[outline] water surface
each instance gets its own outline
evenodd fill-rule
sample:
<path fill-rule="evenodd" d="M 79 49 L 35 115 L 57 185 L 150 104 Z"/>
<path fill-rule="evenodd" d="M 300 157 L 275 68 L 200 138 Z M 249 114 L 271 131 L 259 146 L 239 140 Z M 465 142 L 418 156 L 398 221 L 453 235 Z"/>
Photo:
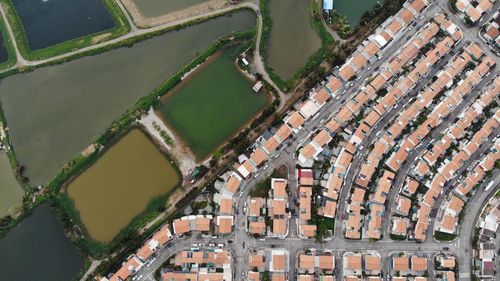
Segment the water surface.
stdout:
<path fill-rule="evenodd" d="M 92 238 L 98 241 L 105 242 L 111 241 L 118 233 L 122 229 L 128 225 L 133 218 L 143 212 L 150 201 L 154 198 L 172 191 L 179 182 L 179 177 L 170 162 L 141 130 L 133 129 L 103 154 L 99 160 L 68 185 L 68 194 L 74 201 L 83 223 Z"/>
<path fill-rule="evenodd" d="M 5 152 L 0 150 L 0 218 L 9 214 L 9 210 L 10 208 L 22 205 L 22 200 L 24 193 L 13 172 L 11 165 L 7 156 Z"/>
<path fill-rule="evenodd" d="M 167 33 L 136 44 L 131 47 L 125 47 L 58 65 L 40 68 L 28 73 L 19 74 L 3 79 L 0 84 L 0 98 L 10 130 L 10 136 L 19 162 L 27 168 L 25 174 L 33 185 L 46 183 L 69 161 L 75 157 L 102 134 L 111 124 L 135 104 L 139 98 L 147 94 L 205 50 L 215 40 L 221 36 L 234 31 L 250 30 L 255 24 L 255 15 L 249 11 L 242 11 L 229 16 L 218 17 L 202 24 Z"/>
<path fill-rule="evenodd" d="M 321 40 L 312 25 L 311 0 L 270 0 L 268 4 L 272 23 L 267 54 L 268 65 L 284 80 L 288 80 L 293 77 L 293 74 L 301 68 L 307 61 L 310 56 L 321 47 Z"/>
<path fill-rule="evenodd" d="M 48 205 L 44 204 L 36 208 L 31 215 L 22 221 L 3 238 L 0 241 L 0 262 L 1 266 L 0 275 L 0 280 L 5 281 L 32 281 L 36 280 L 45 281 L 65 281 L 74 280 L 78 275 L 83 266 L 83 261 L 75 247 L 64 234 L 63 226 L 56 216 L 51 210 Z"/>
<path fill-rule="evenodd" d="M 103 0 L 11 0 L 20 18 L 27 37 L 30 49 L 35 50 L 42 49 L 69 40 L 94 33 L 99 32 L 112 28 L 115 24 L 104 3 Z"/>
<path fill-rule="evenodd" d="M 165 101 L 159 110 L 161 114 L 167 121 L 183 138 L 188 144 L 198 159 L 202 159 L 236 133 L 241 126 L 266 105 L 267 97 L 264 93 L 255 93 L 252 89 L 252 85 L 238 70 L 234 64 L 234 59 L 236 55 L 237 47 L 226 48 L 213 62 L 205 66 L 188 81 L 183 84 L 180 89 L 171 96 L 166 97 Z"/>
<path fill-rule="evenodd" d="M 345 15 L 351 27 L 358 25 L 360 21 L 363 14 L 367 11 L 371 10 L 378 2 L 382 2 L 379 0 L 334 0 L 334 9 L 338 11 L 340 14 Z"/>

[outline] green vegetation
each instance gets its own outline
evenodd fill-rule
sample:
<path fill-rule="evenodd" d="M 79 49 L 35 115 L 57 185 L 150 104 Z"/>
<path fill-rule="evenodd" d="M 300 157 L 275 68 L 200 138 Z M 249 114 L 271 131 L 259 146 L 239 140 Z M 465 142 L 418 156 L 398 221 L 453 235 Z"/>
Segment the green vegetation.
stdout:
<path fill-rule="evenodd" d="M 7 50 L 8 56 L 7 60 L 2 62 L 0 60 L 0 70 L 6 68 L 7 68 L 15 64 L 16 60 L 16 56 L 12 41 L 9 35 L 8 36 L 7 28 L 4 21 L 3 22 L 3 18 L 0 18 L 0 36 L 2 36 L 3 40 L 4 43 Z"/>
<path fill-rule="evenodd" d="M 264 180 L 259 182 L 250 190 L 249 195 L 251 197 L 259 197 L 268 198 L 269 196 L 269 192 L 271 188 L 271 177 L 269 177 Z"/>
<path fill-rule="evenodd" d="M 266 70 L 271 78 L 281 90 L 288 91 L 297 81 L 308 76 L 309 73 L 318 69 L 320 64 L 327 58 L 333 55 L 329 47 L 335 42 L 323 25 L 321 18 L 321 12 L 316 1 L 311 1 L 312 25 L 321 39 L 321 46 L 307 61 L 301 68 L 296 71 L 292 78 L 286 81 L 280 78 L 267 63 L 268 52 L 268 48 L 272 23 L 269 12 L 269 0 L 260 1 L 260 10 L 263 22 L 262 33 L 260 48 L 260 52 L 264 61 Z"/>
<path fill-rule="evenodd" d="M 16 11 L 14 6 L 11 0 L 0 0 L 6 12 L 8 20 L 12 28 L 17 45 L 23 57 L 30 60 L 39 60 L 48 58 L 86 47 L 94 44 L 95 38 L 104 34 L 110 34 L 106 38 L 109 40 L 120 36 L 129 32 L 131 28 L 125 16 L 117 4 L 112 0 L 103 0 L 110 14 L 115 22 L 115 26 L 114 28 L 97 33 L 66 41 L 53 46 L 38 50 L 31 50 L 29 47 L 28 40 L 20 18 Z"/>
<path fill-rule="evenodd" d="M 213 58 L 199 69 L 173 93 L 166 96 L 159 107 L 159 112 L 162 116 L 187 143 L 198 159 L 204 159 L 228 139 L 254 115 L 264 108 L 268 99 L 266 95 L 253 92 L 249 81 L 239 72 L 234 63 L 237 48 L 233 46 L 224 49 Z"/>
<path fill-rule="evenodd" d="M 158 132 L 163 140 L 167 145 L 171 146 L 175 145 L 173 139 L 169 136 L 167 132 L 160 127 L 157 123 L 153 121 L 153 125 L 155 130 L 158 131 Z"/>
<path fill-rule="evenodd" d="M 457 236 L 453 234 L 445 233 L 439 231 L 435 231 L 434 234 L 435 239 L 439 241 L 450 241 L 454 240 Z"/>
<path fill-rule="evenodd" d="M 402 241 L 406 240 L 406 236 L 402 235 L 400 235 L 390 234 L 390 239 L 393 240 L 398 241 Z"/>

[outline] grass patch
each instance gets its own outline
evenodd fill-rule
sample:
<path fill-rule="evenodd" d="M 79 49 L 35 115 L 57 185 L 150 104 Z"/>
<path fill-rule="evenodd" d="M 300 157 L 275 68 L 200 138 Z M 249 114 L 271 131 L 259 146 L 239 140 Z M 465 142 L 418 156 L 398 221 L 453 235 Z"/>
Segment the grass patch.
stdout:
<path fill-rule="evenodd" d="M 406 236 L 402 235 L 400 235 L 390 234 L 390 239 L 393 240 L 398 241 L 402 241 L 406 240 Z"/>
<path fill-rule="evenodd" d="M 7 51 L 8 57 L 6 61 L 0 62 L 0 70 L 6 68 L 7 68 L 15 64 L 16 60 L 16 56 L 12 41 L 8 33 L 6 25 L 3 19 L 4 18 L 0 18 L 0 36 L 2 36 L 5 47 Z"/>
<path fill-rule="evenodd" d="M 435 231 L 434 234 L 434 238 L 439 241 L 450 241 L 454 240 L 457 236 L 453 234 L 446 233 L 438 231 Z"/>
<path fill-rule="evenodd" d="M 125 16 L 117 4 L 112 0 L 103 0 L 106 8 L 112 17 L 116 26 L 110 29 L 73 39 L 45 48 L 37 50 L 32 50 L 30 49 L 27 36 L 20 18 L 11 0 L 0 0 L 0 2 L 4 8 L 7 15 L 7 18 L 12 28 L 17 45 L 23 57 L 29 60 L 39 60 L 48 58 L 86 47 L 92 45 L 95 37 L 108 33 L 110 34 L 107 38 L 107 40 L 111 40 L 129 32 L 131 28 Z"/>

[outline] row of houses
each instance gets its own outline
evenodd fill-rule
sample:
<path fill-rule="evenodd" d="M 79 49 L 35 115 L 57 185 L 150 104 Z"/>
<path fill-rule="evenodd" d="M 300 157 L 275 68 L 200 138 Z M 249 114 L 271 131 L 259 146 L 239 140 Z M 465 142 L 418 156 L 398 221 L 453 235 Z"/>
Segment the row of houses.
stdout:
<path fill-rule="evenodd" d="M 430 70 L 432 65 L 444 55 L 454 43 L 453 37 L 446 37 L 438 42 L 433 49 L 420 58 L 419 50 L 427 45 L 438 33 L 438 29 L 449 30 L 454 35 L 461 32 L 454 28 L 449 28 L 451 22 L 443 15 L 437 15 L 435 19 L 421 28 L 409 42 L 403 46 L 393 59 L 380 69 L 389 70 L 387 77 L 379 74 L 368 84 L 373 88 L 381 89 L 389 79 L 395 80 L 391 73 L 397 74 L 409 66 L 415 68 L 403 79 L 399 79 L 376 104 L 373 111 L 365 115 L 351 138 L 355 147 L 361 144 L 365 137 L 387 111 L 397 104 L 397 100 L 402 98 Z M 361 169 L 355 181 L 356 186 L 351 195 L 351 200 L 347 212 L 348 218 L 345 228 L 345 237 L 353 239 L 361 239 L 361 223 L 362 219 L 361 212 L 364 208 L 366 191 L 379 164 L 385 153 L 389 151 L 390 145 L 398 134 L 404 128 L 403 123 L 398 122 L 399 126 L 385 135 L 386 138 L 376 142 Z M 369 220 L 369 229 L 365 232 L 371 238 L 380 239 L 381 219 L 384 207 L 369 203 L 373 221 Z M 391 186 L 382 182 L 378 185 L 381 189 L 374 198 L 385 203 L 386 192 L 383 190 Z M 407 111 L 405 115 L 401 115 L 402 119 L 407 124 L 421 112 L 413 109 Z M 392 177 L 386 172 L 386 180 Z M 418 63 L 411 63 L 416 59 Z"/>
<path fill-rule="evenodd" d="M 189 280 L 194 281 L 198 280 L 225 281 L 231 281 L 233 278 L 233 272 L 232 268 L 233 264 L 233 260 L 231 252 L 226 249 L 209 247 L 201 249 L 195 249 L 195 248 L 183 250 L 175 255 L 174 257 L 163 271 L 161 275 L 162 281 L 166 281 Z"/>
<path fill-rule="evenodd" d="M 482 17 L 494 7 L 496 0 L 480 0 L 476 1 L 462 0 L 456 0 L 455 6 L 457 10 L 463 14 L 465 19 L 469 21 L 473 24 L 481 20 Z"/>
<path fill-rule="evenodd" d="M 298 257 L 297 276 L 297 280 L 302 281 L 312 281 L 316 280 L 331 281 L 335 281 L 335 256 L 332 250 L 325 249 L 310 249 L 306 251 L 301 251 L 297 253 Z"/>
<path fill-rule="evenodd" d="M 253 281 L 259 281 L 263 279 L 265 275 L 268 275 L 266 280 L 279 281 L 286 281 L 288 272 L 290 267 L 289 260 L 289 254 L 288 250 L 284 249 L 269 249 L 258 249 L 254 250 L 248 255 L 248 259 L 247 268 L 248 268 L 246 280 Z"/>
<path fill-rule="evenodd" d="M 378 281 L 382 280 L 382 262 L 381 257 L 379 253 L 375 251 L 367 251 L 365 252 L 348 252 L 344 253 L 343 258 L 343 270 L 344 280 L 355 281 L 367 280 L 370 281 Z"/>
<path fill-rule="evenodd" d="M 122 265 L 116 273 L 110 275 L 109 279 L 106 277 L 101 278 L 100 281 L 124 281 L 135 275 L 142 268 L 146 262 L 151 259 L 155 252 L 163 247 L 172 239 L 172 235 L 170 230 L 169 225 L 164 225 L 161 229 L 154 233 L 151 238 L 147 240 L 137 252 L 133 255 L 127 258 L 127 259 Z"/>

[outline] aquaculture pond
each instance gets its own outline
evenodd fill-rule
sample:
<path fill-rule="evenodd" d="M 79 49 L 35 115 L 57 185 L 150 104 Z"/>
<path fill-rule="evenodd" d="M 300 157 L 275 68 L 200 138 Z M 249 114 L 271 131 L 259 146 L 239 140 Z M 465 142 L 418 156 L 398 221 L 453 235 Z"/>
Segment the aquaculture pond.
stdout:
<path fill-rule="evenodd" d="M 87 169 L 68 185 L 67 190 L 68 194 L 73 201 L 90 236 L 95 240 L 102 242 L 109 242 L 138 215 L 144 211 L 151 200 L 172 191 L 178 184 L 180 179 L 170 161 L 140 129 L 133 129 L 105 152 L 97 162 Z"/>
<path fill-rule="evenodd" d="M 22 188 L 16 179 L 13 172 L 11 165 L 7 156 L 5 152 L 0 150 L 0 218 L 5 216 L 9 214 L 9 210 L 14 207 L 22 205 L 22 200 L 24 193 Z"/>
<path fill-rule="evenodd" d="M 351 27 L 358 25 L 361 19 L 363 14 L 367 11 L 371 10 L 378 2 L 383 2 L 380 0 L 334 0 L 334 8 L 339 14 L 345 15 Z"/>
<path fill-rule="evenodd" d="M 40 68 L 28 73 L 19 74 L 2 79 L 0 86 L 0 100 L 3 104 L 4 113 L 10 128 L 10 136 L 19 162 L 26 167 L 25 174 L 33 185 L 46 183 L 69 161 L 75 157 L 102 134 L 111 124 L 135 104 L 141 96 L 145 96 L 204 51 L 219 37 L 235 31 L 242 31 L 255 28 L 255 15 L 251 12 L 246 10 L 235 13 L 230 16 L 222 16 L 197 25 L 166 33 L 136 44 L 131 47 L 124 47 L 100 54 L 83 58 L 62 64 Z"/>
<path fill-rule="evenodd" d="M 269 67 L 284 80 L 288 80 L 293 77 L 293 74 L 303 66 L 307 61 L 309 57 L 321 47 L 321 39 L 316 32 L 312 25 L 311 0 L 268 0 L 270 16 L 272 23 L 268 44 L 267 55 L 267 59 Z"/>
<path fill-rule="evenodd" d="M 26 35 L 30 49 L 35 50 L 42 49 L 69 40 L 94 33 L 100 32 L 114 27 L 115 23 L 107 8 L 102 0 L 10 0 L 13 4 L 16 11 L 20 19 Z"/>
<path fill-rule="evenodd" d="M 0 262 L 1 266 L 0 275 L 0 280 L 32 281 L 37 280 L 66 281 L 75 279 L 78 275 L 83 266 L 83 261 L 75 247 L 64 234 L 63 225 L 47 204 L 45 204 L 36 208 L 30 216 L 26 218 L 21 222 L 4 237 L 0 241 Z"/>
<path fill-rule="evenodd" d="M 217 54 L 191 77 L 173 92 L 168 94 L 163 100 L 159 112 L 167 122 L 187 143 L 198 159 L 203 159 L 237 132 L 240 127 L 246 123 L 251 117 L 264 108 L 268 99 L 267 95 L 263 93 L 255 93 L 252 89 L 252 84 L 242 75 L 234 64 L 234 59 L 237 54 L 237 46 L 225 49 Z"/>
<path fill-rule="evenodd" d="M 170 0 L 166 1 L 150 0 L 132 0 L 137 7 L 140 13 L 145 17 L 155 17 L 182 10 L 194 5 L 209 1 L 210 0 Z"/>

